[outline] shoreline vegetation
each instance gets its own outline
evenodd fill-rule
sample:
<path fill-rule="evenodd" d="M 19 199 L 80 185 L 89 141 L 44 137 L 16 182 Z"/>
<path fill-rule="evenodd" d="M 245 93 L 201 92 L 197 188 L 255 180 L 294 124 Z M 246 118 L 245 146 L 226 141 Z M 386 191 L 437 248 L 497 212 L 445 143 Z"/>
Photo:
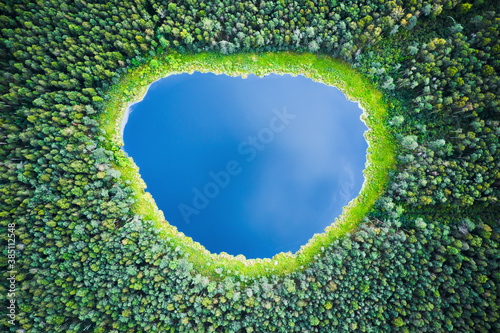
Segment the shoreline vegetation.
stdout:
<path fill-rule="evenodd" d="M 172 249 L 177 247 L 187 256 L 196 270 L 214 278 L 236 275 L 252 277 L 273 274 L 281 275 L 307 267 L 308 263 L 320 257 L 325 249 L 336 240 L 355 230 L 362 222 L 384 190 L 388 180 L 390 170 L 394 168 L 396 147 L 388 128 L 386 119 L 387 107 L 382 95 L 369 80 L 345 62 L 325 55 L 318 56 L 310 53 L 299 54 L 290 52 L 224 55 L 213 53 L 188 54 L 166 53 L 156 57 L 123 75 L 119 83 L 108 91 L 105 110 L 100 115 L 98 120 L 105 133 L 107 148 L 114 151 L 114 167 L 121 172 L 120 180 L 132 186 L 135 202 L 131 210 L 138 215 L 142 215 L 144 221 L 151 220 L 160 232 L 160 236 L 168 240 Z M 303 75 L 315 81 L 336 87 L 350 100 L 358 103 L 363 112 L 361 119 L 369 129 L 364 134 L 368 144 L 366 165 L 363 173 L 365 178 L 360 194 L 344 207 L 343 212 L 323 233 L 315 235 L 294 254 L 289 252 L 276 254 L 273 258 L 255 259 L 246 259 L 243 255 L 233 256 L 223 252 L 219 254 L 211 253 L 200 244 L 192 240 L 167 222 L 146 187 L 133 160 L 121 148 L 123 144 L 123 128 L 126 123 L 130 106 L 142 100 L 151 84 L 160 79 L 174 74 L 187 73 L 191 74 L 195 71 L 246 77 L 250 74 L 261 76 L 273 73 L 278 74 Z"/>

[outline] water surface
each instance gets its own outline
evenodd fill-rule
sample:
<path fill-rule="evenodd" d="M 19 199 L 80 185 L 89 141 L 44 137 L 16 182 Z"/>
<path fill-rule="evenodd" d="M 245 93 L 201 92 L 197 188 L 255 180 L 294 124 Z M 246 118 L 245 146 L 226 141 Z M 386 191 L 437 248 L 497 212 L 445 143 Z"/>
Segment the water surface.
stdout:
<path fill-rule="evenodd" d="M 169 222 L 214 253 L 226 252 L 235 255 L 242 254 L 249 258 L 271 257 L 279 252 L 296 251 L 316 233 L 320 233 L 340 215 L 344 206 L 358 194 L 362 186 L 367 144 L 363 136 L 366 127 L 360 119 L 361 112 L 357 103 L 351 102 L 337 89 L 302 77 L 271 75 L 261 78 L 251 75 L 246 79 L 222 75 L 195 73 L 169 76 L 152 84 L 143 101 L 133 105 L 124 132 L 124 149 L 138 166 L 149 191 Z"/>

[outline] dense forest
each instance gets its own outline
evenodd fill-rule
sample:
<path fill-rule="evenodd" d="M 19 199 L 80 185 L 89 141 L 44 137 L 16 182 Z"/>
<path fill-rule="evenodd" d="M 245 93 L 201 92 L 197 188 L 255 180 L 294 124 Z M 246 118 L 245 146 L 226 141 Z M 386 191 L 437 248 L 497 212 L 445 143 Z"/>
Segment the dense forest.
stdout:
<path fill-rule="evenodd" d="M 497 0 L 431 0 L 271 1 L 188 0 L 16 1 L 0 2 L 0 206 L 2 245 L 2 304 L 7 310 L 2 317 L 2 330 L 14 332 L 352 332 L 500 332 L 500 37 L 500 15 Z M 108 92 L 131 69 L 169 54 L 263 52 L 308 52 L 342 59 L 380 87 L 390 108 L 388 124 L 398 145 L 397 163 L 384 193 L 358 229 L 333 242 L 302 269 L 287 275 L 229 276 L 217 279 L 198 272 L 186 254 L 131 208 L 135 200 L 129 183 L 121 180 L 114 151 L 96 120 L 109 98 Z"/>

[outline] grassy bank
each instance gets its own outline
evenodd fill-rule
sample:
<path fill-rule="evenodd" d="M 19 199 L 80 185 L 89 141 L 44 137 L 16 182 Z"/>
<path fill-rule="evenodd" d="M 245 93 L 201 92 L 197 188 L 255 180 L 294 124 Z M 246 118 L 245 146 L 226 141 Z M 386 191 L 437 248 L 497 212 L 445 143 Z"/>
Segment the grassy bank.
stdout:
<path fill-rule="evenodd" d="M 388 179 L 388 172 L 395 164 L 395 146 L 386 125 L 386 107 L 381 94 L 369 81 L 343 61 L 325 56 L 283 52 L 279 53 L 243 54 L 224 56 L 218 54 L 206 53 L 189 55 L 167 54 L 153 59 L 146 64 L 132 70 L 122 78 L 119 84 L 114 86 L 109 92 L 105 110 L 100 116 L 99 121 L 106 134 L 108 148 L 114 149 L 116 168 L 121 171 L 121 181 L 130 181 L 135 201 L 132 211 L 143 216 L 145 220 L 152 220 L 161 231 L 163 237 L 168 237 L 173 247 L 179 246 L 185 253 L 189 253 L 189 260 L 194 264 L 196 269 L 209 276 L 218 277 L 222 275 L 239 275 L 254 276 L 264 274 L 284 274 L 305 266 L 334 241 L 357 227 L 383 191 Z M 365 135 L 369 144 L 366 169 L 364 171 L 365 181 L 360 194 L 345 207 L 342 215 L 321 234 L 317 234 L 295 254 L 281 253 L 270 259 L 247 260 L 242 256 L 235 257 L 225 254 L 213 254 L 166 222 L 163 214 L 157 207 L 151 195 L 145 191 L 145 185 L 133 161 L 118 148 L 124 144 L 120 135 L 120 125 L 128 103 L 142 99 L 148 85 L 161 78 L 172 74 L 196 71 L 217 73 L 244 77 L 249 74 L 265 75 L 270 73 L 298 75 L 302 74 L 316 81 L 338 87 L 350 100 L 359 101 L 364 111 L 362 118 L 370 130 Z"/>

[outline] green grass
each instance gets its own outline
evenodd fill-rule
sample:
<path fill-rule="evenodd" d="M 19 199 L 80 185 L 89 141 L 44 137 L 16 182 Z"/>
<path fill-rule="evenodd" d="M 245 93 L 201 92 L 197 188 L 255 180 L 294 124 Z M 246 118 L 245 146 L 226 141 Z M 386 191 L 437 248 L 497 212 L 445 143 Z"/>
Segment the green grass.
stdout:
<path fill-rule="evenodd" d="M 387 107 L 380 92 L 363 76 L 343 61 L 326 56 L 282 52 L 278 53 L 259 53 L 228 55 L 210 53 L 192 54 L 166 54 L 152 59 L 148 63 L 130 71 L 108 92 L 105 111 L 99 116 L 99 121 L 106 134 L 107 147 L 115 151 L 115 167 L 121 171 L 121 181 L 130 181 L 135 201 L 132 208 L 133 212 L 142 216 L 146 220 L 152 220 L 163 236 L 168 238 L 173 248 L 178 246 L 189 255 L 189 260 L 199 272 L 215 278 L 228 275 L 239 276 L 244 275 L 249 277 L 270 274 L 283 274 L 306 267 L 309 262 L 322 255 L 323 250 L 335 240 L 356 229 L 382 193 L 387 183 L 389 170 L 395 166 L 395 145 L 387 126 L 386 113 Z M 365 111 L 362 118 L 370 130 L 365 135 L 369 144 L 366 169 L 364 171 L 365 181 L 360 194 L 345 207 L 341 216 L 321 234 L 317 234 L 295 254 L 281 253 L 270 259 L 245 259 L 242 255 L 234 257 L 225 253 L 213 254 L 166 222 L 164 216 L 149 193 L 145 191 L 146 186 L 131 158 L 127 158 L 119 148 L 123 143 L 119 133 L 120 125 L 127 103 L 136 101 L 142 98 L 148 85 L 161 78 L 176 73 L 194 72 L 194 71 L 218 73 L 244 77 L 249 74 L 265 75 L 270 73 L 298 75 L 302 74 L 316 81 L 338 87 L 349 99 L 360 102 Z M 216 268 L 224 268 L 221 274 L 216 273 Z"/>

